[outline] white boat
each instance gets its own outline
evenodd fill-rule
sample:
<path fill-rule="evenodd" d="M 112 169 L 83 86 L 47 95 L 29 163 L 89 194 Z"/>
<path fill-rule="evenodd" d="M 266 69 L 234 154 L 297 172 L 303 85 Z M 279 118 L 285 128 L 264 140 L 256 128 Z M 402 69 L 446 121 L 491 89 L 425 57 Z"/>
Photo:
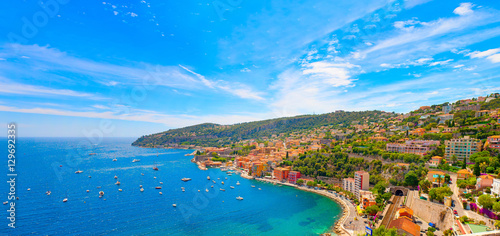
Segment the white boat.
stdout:
<path fill-rule="evenodd" d="M 224 185 L 224 182 L 222 180 L 221 184 Z"/>
<path fill-rule="evenodd" d="M 87 176 L 90 178 L 91 178 L 91 176 Z"/>
<path fill-rule="evenodd" d="M 117 189 L 121 192 L 122 192 L 122 189 Z"/>
<path fill-rule="evenodd" d="M 216 183 L 215 179 L 214 181 L 213 179 L 213 183 Z"/>
<path fill-rule="evenodd" d="M 47 191 L 46 194 L 47 195 L 49 196 L 51 193 L 51 191 Z"/>
<path fill-rule="evenodd" d="M 159 192 L 160 195 L 162 195 L 162 192 Z"/>
<path fill-rule="evenodd" d="M 142 188 L 140 188 L 140 191 L 143 192 L 145 190 Z"/>
<path fill-rule="evenodd" d="M 210 187 L 213 188 L 213 185 Z"/>
<path fill-rule="evenodd" d="M 232 176 L 232 174 L 230 173 L 228 173 L 228 176 Z M 227 178 L 226 177 L 226 179 L 227 179 Z"/>
<path fill-rule="evenodd" d="M 207 176 L 207 180 L 210 180 L 210 176 Z"/>
<path fill-rule="evenodd" d="M 253 185 L 250 186 L 253 188 L 255 188 L 255 186 Z"/>
<path fill-rule="evenodd" d="M 69 199 L 65 198 L 64 197 L 63 202 L 67 202 L 68 200 Z"/>
<path fill-rule="evenodd" d="M 83 171 L 79 170 L 74 173 L 77 174 L 83 173 Z"/>
<path fill-rule="evenodd" d="M 117 161 L 117 159 L 115 158 L 111 161 Z"/>
<path fill-rule="evenodd" d="M 229 187 L 232 189 L 234 189 L 234 187 L 232 186 Z"/>
<path fill-rule="evenodd" d="M 189 181 L 192 179 L 190 178 L 182 178 L 181 180 L 185 182 Z"/>
<path fill-rule="evenodd" d="M 118 185 L 122 184 L 118 181 L 114 184 Z"/>
<path fill-rule="evenodd" d="M 236 197 L 237 200 L 242 200 L 244 199 L 240 196 Z"/>
<path fill-rule="evenodd" d="M 173 207 L 176 207 L 176 204 L 172 204 Z"/>
<path fill-rule="evenodd" d="M 27 191 L 30 191 L 32 189 L 28 188 Z"/>
<path fill-rule="evenodd" d="M 239 181 L 237 181 L 236 185 L 240 185 Z"/>
<path fill-rule="evenodd" d="M 8 204 L 8 201 L 6 201 L 2 203 L 5 205 Z"/>
<path fill-rule="evenodd" d="M 104 194 L 103 190 L 102 192 L 101 190 L 99 193 L 100 196 L 103 196 Z"/>
<path fill-rule="evenodd" d="M 163 184 L 163 182 L 160 182 L 160 184 Z"/>
<path fill-rule="evenodd" d="M 258 190 L 261 190 L 261 188 L 258 188 Z"/>
<path fill-rule="evenodd" d="M 115 175 L 114 178 L 115 179 L 119 178 Z"/>
<path fill-rule="evenodd" d="M 199 189 L 198 192 L 201 192 Z"/>
<path fill-rule="evenodd" d="M 135 159 L 131 162 L 140 162 L 140 159 Z"/>
<path fill-rule="evenodd" d="M 182 192 L 185 192 L 185 189 L 182 189 Z"/>
<path fill-rule="evenodd" d="M 209 190 L 207 189 L 204 191 L 209 192 Z"/>
<path fill-rule="evenodd" d="M 87 193 L 89 193 L 89 190 L 86 190 Z"/>

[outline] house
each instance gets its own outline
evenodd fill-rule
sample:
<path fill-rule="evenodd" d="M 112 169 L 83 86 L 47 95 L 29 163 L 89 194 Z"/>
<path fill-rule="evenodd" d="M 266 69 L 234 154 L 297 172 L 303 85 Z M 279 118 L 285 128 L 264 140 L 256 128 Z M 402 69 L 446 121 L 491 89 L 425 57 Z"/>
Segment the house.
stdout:
<path fill-rule="evenodd" d="M 478 111 L 475 113 L 475 117 L 480 117 L 486 115 L 490 113 L 490 110 L 480 110 L 482 111 Z"/>
<path fill-rule="evenodd" d="M 486 174 L 478 177 L 476 181 L 476 189 L 480 190 L 488 187 L 492 187 L 493 183 L 494 177 L 488 174 Z"/>
<path fill-rule="evenodd" d="M 452 120 L 454 116 L 453 114 L 442 114 L 444 115 L 440 115 L 438 116 L 439 122 L 439 124 L 443 124 L 446 122 L 444 121 L 451 120 Z"/>
<path fill-rule="evenodd" d="M 397 230 L 398 235 L 416 236 L 420 236 L 420 226 L 416 224 L 410 219 L 406 217 L 401 217 L 395 220 L 394 220 L 389 224 L 388 228 L 396 228 Z"/>
<path fill-rule="evenodd" d="M 443 159 L 444 158 L 439 156 L 435 156 L 431 158 L 430 163 L 429 165 L 432 166 L 436 167 L 437 166 L 440 164 Z"/>
<path fill-rule="evenodd" d="M 457 172 L 457 178 L 460 179 L 465 179 L 469 178 L 473 176 L 473 173 L 471 172 L 467 169 L 462 169 L 458 171 Z"/>
<path fill-rule="evenodd" d="M 443 184 L 445 180 L 444 181 L 445 173 L 441 171 L 429 171 L 427 175 L 427 179 L 434 185 L 439 185 Z"/>
<path fill-rule="evenodd" d="M 372 192 L 368 191 L 361 190 L 360 193 L 360 207 L 363 209 L 365 209 L 370 206 L 376 205 L 376 203 L 375 198 Z"/>
<path fill-rule="evenodd" d="M 273 170 L 274 177 L 278 180 L 281 181 L 288 179 L 288 175 L 290 170 L 291 169 L 287 168 L 278 167 Z"/>
<path fill-rule="evenodd" d="M 418 136 L 422 136 L 425 132 L 425 129 L 421 128 L 418 128 L 414 130 L 409 132 L 410 134 Z M 421 121 L 419 121 L 419 125 L 423 125 L 425 123 L 423 122 L 420 124 Z"/>

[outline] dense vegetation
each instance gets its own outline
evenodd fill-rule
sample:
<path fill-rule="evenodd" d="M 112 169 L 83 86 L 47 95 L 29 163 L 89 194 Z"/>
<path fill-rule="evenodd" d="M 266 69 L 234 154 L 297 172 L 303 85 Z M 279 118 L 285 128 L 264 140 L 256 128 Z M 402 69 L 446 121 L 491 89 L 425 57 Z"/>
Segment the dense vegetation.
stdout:
<path fill-rule="evenodd" d="M 229 144 L 240 140 L 264 137 L 270 137 L 273 135 L 277 135 L 329 125 L 340 125 L 345 126 L 349 125 L 354 121 L 359 121 L 363 118 L 370 117 L 374 122 L 383 113 L 380 111 L 364 111 L 362 112 L 337 112 L 318 115 L 306 115 L 273 119 L 229 125 L 221 125 L 208 123 L 170 130 L 161 133 L 144 136 L 136 140 L 132 145 L 137 146 L 151 147 L 155 145 L 174 144 L 172 143 L 187 145 L 192 144 L 202 146 L 220 146 Z"/>

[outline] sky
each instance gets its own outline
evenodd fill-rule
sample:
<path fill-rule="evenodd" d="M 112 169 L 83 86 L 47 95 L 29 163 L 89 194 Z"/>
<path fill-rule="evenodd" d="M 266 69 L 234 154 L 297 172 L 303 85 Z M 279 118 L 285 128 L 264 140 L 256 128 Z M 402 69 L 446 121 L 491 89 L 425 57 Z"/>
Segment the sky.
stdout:
<path fill-rule="evenodd" d="M 137 137 L 170 129 L 207 122 L 228 124 L 304 114 L 318 114 L 342 110 L 350 111 L 377 110 L 407 112 L 422 106 L 486 95 L 500 90 L 500 1 L 402 0 L 335 0 L 294 1 L 278 0 L 220 0 L 200 1 L 120 0 L 100 1 L 48 0 L 44 1 L 6 1 L 0 9 L 0 122 L 4 124 L 0 131 L 6 134 L 8 122 L 17 122 L 18 136 L 29 137 Z"/>

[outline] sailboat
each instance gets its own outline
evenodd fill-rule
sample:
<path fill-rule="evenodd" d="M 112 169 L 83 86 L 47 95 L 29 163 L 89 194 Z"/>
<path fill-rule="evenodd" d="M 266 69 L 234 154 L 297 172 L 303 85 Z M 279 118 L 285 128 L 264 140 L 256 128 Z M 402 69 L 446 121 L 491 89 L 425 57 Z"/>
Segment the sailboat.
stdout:
<path fill-rule="evenodd" d="M 158 171 L 159 170 L 156 164 L 156 162 L 155 160 L 153 170 Z M 157 159 L 158 157 L 158 152 L 157 154 Z"/>
<path fill-rule="evenodd" d="M 237 181 L 236 185 L 240 185 L 239 181 Z"/>

